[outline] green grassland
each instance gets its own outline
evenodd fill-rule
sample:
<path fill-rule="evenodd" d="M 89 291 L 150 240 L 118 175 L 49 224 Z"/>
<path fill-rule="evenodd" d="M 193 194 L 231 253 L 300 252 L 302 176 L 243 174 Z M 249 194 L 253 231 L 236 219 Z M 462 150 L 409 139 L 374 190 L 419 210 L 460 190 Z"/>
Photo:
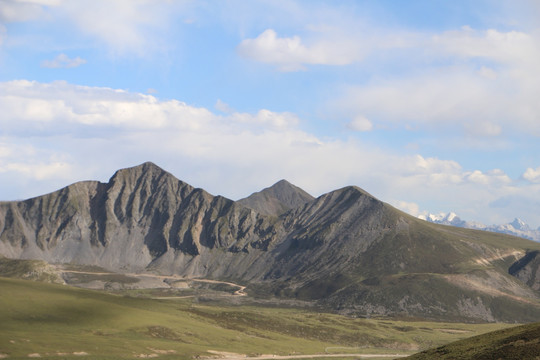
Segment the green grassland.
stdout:
<path fill-rule="evenodd" d="M 361 319 L 294 308 L 203 304 L 190 299 L 169 299 L 161 300 L 123 296 L 53 284 L 18 279 L 0 278 L 0 355 L 9 359 L 26 358 L 39 354 L 42 359 L 131 359 L 145 357 L 156 357 L 162 359 L 191 359 L 197 357 L 213 356 L 209 350 L 251 355 L 264 354 L 311 354 L 374 353 L 409 354 L 453 341 L 510 326 L 506 324 L 467 324 L 379 319 Z"/>
<path fill-rule="evenodd" d="M 540 358 L 540 323 L 535 323 L 501 330 L 482 335 L 469 338 L 446 345 L 425 351 L 411 356 L 410 359 L 419 360 L 467 359 L 486 360 L 494 359 L 517 360 L 521 360 L 536 359 Z"/>

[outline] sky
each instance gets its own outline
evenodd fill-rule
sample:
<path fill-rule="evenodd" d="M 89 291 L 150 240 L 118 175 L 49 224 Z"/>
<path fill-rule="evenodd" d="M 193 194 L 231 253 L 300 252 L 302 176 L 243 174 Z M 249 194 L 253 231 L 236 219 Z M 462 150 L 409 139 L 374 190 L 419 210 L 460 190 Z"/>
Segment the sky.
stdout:
<path fill-rule="evenodd" d="M 455 212 L 463 219 L 488 224 L 508 223 L 517 216 L 535 228 L 540 226 L 540 4 L 535 0 L 378 0 L 336 1 L 226 0 L 0 0 L 0 200 L 20 200 L 44 194 L 81 180 L 107 181 L 116 170 L 151 161 L 191 185 L 236 200 L 285 179 L 316 196 L 349 185 L 359 186 L 381 200 L 415 216 L 428 213 Z"/>

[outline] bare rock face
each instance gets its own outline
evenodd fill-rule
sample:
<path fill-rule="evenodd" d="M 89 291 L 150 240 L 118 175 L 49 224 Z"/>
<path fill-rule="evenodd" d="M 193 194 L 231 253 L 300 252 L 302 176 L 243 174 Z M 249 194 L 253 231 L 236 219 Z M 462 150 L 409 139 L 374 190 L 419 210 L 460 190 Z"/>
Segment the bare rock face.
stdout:
<path fill-rule="evenodd" d="M 404 214 L 357 187 L 346 187 L 323 195 L 315 199 L 300 189 L 284 181 L 238 202 L 213 195 L 184 183 L 152 163 L 117 171 L 107 183 L 81 181 L 50 194 L 23 201 L 0 203 L 0 254 L 8 258 L 41 260 L 51 263 L 70 263 L 99 266 L 114 271 L 145 271 L 237 281 L 247 285 L 254 296 L 270 296 L 294 298 L 315 302 L 324 308 L 361 316 L 382 315 L 420 316 L 436 319 L 467 321 L 523 321 L 540 320 L 540 299 L 537 255 L 540 244 L 504 235 L 432 224 Z"/>
<path fill-rule="evenodd" d="M 515 263 L 509 268 L 509 273 L 528 285 L 535 290 L 540 290 L 540 252 L 539 250 L 528 252 L 525 256 Z"/>
<path fill-rule="evenodd" d="M 220 197 L 215 197 L 200 189 L 196 189 L 172 176 L 152 163 L 146 163 L 140 166 L 118 171 L 108 183 L 90 182 L 77 183 L 51 194 L 21 202 L 0 203 L 0 253 L 14 258 L 36 258 L 51 262 L 66 263 L 70 262 L 95 265 L 114 270 L 142 270 L 161 257 L 173 259 L 179 254 L 188 257 L 198 256 L 208 250 L 219 248 L 232 251 L 239 250 L 272 236 L 271 225 L 263 218 L 252 210 L 236 205 L 233 201 Z M 160 265 L 164 267 L 170 264 L 162 260 Z"/>
<path fill-rule="evenodd" d="M 313 200 L 315 198 L 300 188 L 293 185 L 285 180 L 281 180 L 269 188 L 266 188 L 259 192 L 254 193 L 248 197 L 237 201 L 237 203 L 246 207 L 253 209 L 261 214 L 268 215 L 273 215 L 277 216 L 283 214 L 289 210 L 297 208 Z"/>

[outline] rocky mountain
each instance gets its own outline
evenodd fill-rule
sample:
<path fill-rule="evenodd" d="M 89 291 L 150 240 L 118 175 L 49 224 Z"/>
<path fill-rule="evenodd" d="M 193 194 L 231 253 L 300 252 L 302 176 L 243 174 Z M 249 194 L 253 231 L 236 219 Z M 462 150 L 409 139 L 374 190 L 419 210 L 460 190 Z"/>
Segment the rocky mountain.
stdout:
<path fill-rule="evenodd" d="M 540 262 L 530 261 L 540 249 L 540 244 L 506 235 L 433 224 L 410 216 L 377 199 L 358 187 L 345 187 L 313 199 L 297 188 L 285 182 L 281 182 L 240 202 L 213 195 L 184 183 L 152 163 L 117 171 L 107 183 L 93 182 L 76 183 L 53 193 L 23 201 L 0 202 L 0 254 L 8 258 L 41 260 L 51 263 L 69 263 L 100 266 L 118 272 L 151 272 L 232 281 L 247 285 L 247 291 L 254 297 L 294 298 L 307 301 L 323 308 L 360 316 L 393 315 L 464 321 L 531 321 L 540 318 L 540 294 L 536 289 L 536 278 L 528 275 L 539 272 Z"/>
<path fill-rule="evenodd" d="M 237 203 L 246 207 L 253 209 L 261 214 L 268 215 L 280 215 L 287 211 L 301 206 L 313 200 L 315 198 L 300 188 L 292 184 L 285 180 L 281 180 L 270 187 L 266 188 L 259 192 L 255 192 L 248 197 L 237 201 Z"/>
<path fill-rule="evenodd" d="M 524 238 L 540 242 L 540 228 L 536 229 L 533 229 L 527 224 L 520 219 L 516 218 L 510 223 L 499 225 L 492 225 L 488 226 L 478 222 L 470 221 L 465 221 L 461 219 L 455 213 L 451 212 L 447 214 L 442 213 L 437 215 L 436 214 L 420 215 L 419 218 L 433 223 L 460 227 L 507 234 Z"/>

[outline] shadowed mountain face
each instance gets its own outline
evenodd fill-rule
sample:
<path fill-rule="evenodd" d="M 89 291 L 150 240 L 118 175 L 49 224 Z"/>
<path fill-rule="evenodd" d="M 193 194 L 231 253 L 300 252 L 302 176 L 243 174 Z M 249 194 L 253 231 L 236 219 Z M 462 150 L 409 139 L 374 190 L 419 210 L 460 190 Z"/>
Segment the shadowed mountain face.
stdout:
<path fill-rule="evenodd" d="M 237 203 L 246 207 L 253 209 L 259 213 L 266 215 L 280 215 L 290 210 L 301 206 L 313 200 L 315 198 L 300 188 L 295 186 L 285 180 L 281 180 L 269 188 L 266 188 L 259 192 L 254 193 L 248 197 L 237 201 Z"/>
<path fill-rule="evenodd" d="M 436 319 L 471 321 L 529 321 L 540 318 L 540 306 L 536 280 L 527 274 L 536 273 L 538 266 L 533 251 L 540 250 L 540 244 L 505 235 L 438 225 L 419 220 L 395 209 L 356 187 L 347 187 L 313 198 L 302 190 L 284 181 L 238 202 L 193 188 L 150 162 L 136 167 L 120 170 L 107 183 L 91 182 L 77 183 L 53 193 L 24 201 L 0 203 L 0 254 L 10 258 L 36 259 L 54 263 L 71 263 L 100 266 L 115 271 L 156 271 L 160 273 L 238 281 L 247 284 L 252 295 L 296 298 L 315 302 L 324 308 L 361 316 L 382 315 L 418 316 Z"/>

